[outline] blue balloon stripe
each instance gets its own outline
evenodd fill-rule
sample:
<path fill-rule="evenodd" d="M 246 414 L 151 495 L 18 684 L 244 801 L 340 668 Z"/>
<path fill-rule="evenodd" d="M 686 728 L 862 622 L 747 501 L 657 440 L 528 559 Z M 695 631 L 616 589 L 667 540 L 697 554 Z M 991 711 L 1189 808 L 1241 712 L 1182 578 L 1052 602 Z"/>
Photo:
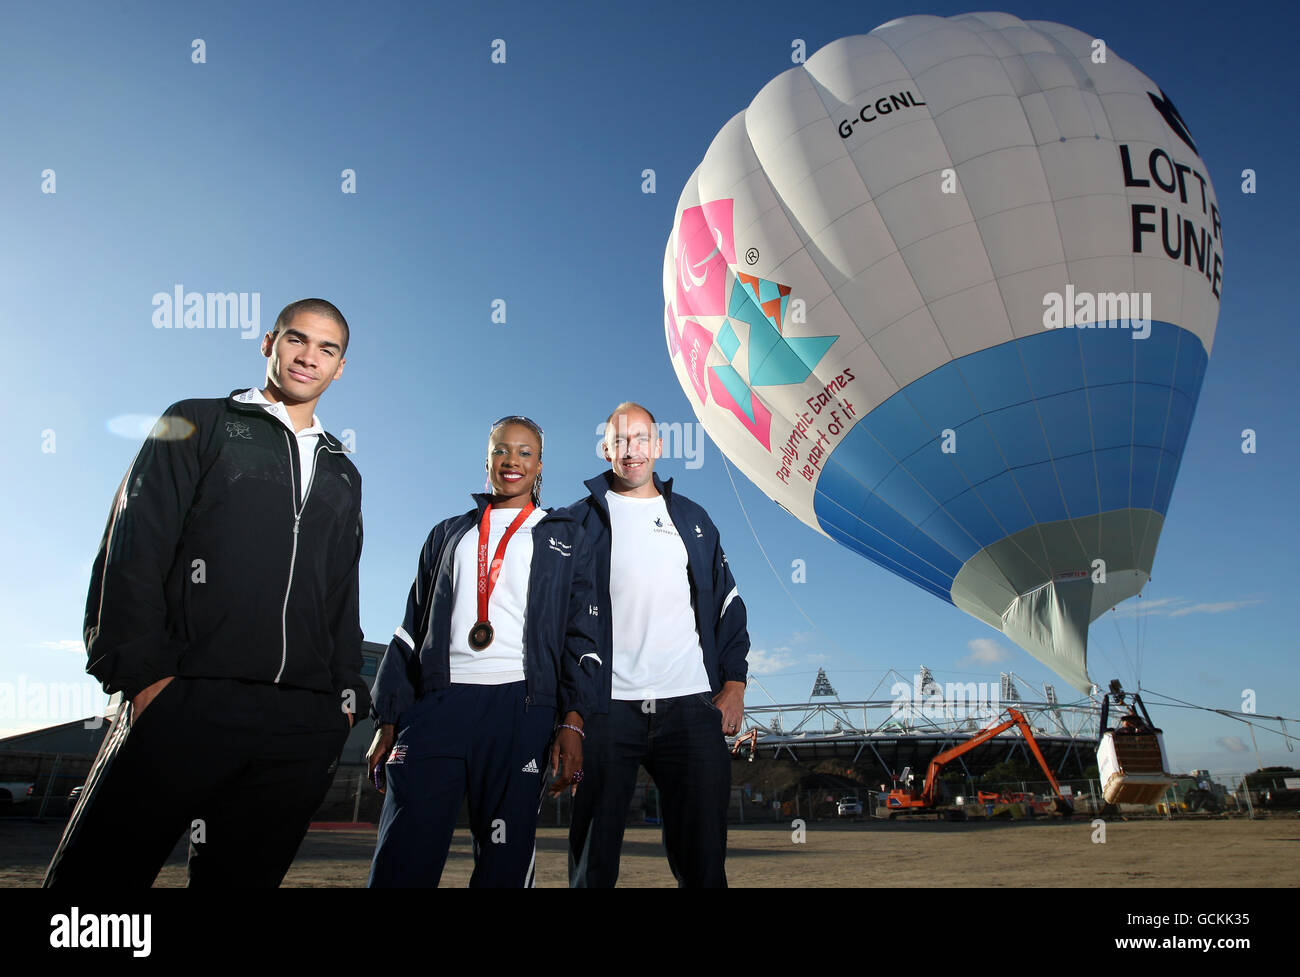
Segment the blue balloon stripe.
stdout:
<path fill-rule="evenodd" d="M 867 558 L 948 599 L 954 573 L 946 573 L 929 563 L 897 541 L 879 532 L 856 515 L 832 503 L 825 505 L 827 516 L 822 528 L 828 535 Z M 945 565 L 960 568 L 961 564 L 947 559 Z"/>
<path fill-rule="evenodd" d="M 859 421 L 827 459 L 816 489 L 814 509 L 822 528 L 841 543 L 932 592 L 981 549 L 1034 525 L 1133 507 L 1166 513 L 1209 358 L 1197 337 L 1170 323 L 1152 322 L 1149 337 L 1135 341 L 1131 329 L 1048 330 L 952 361 L 897 392 Z"/>
<path fill-rule="evenodd" d="M 1094 456 L 1101 495 L 1101 511 L 1109 511 L 1127 508 L 1131 505 L 1130 492 L 1131 487 L 1130 478 L 1133 451 L 1131 443 L 1124 446 L 1097 451 Z"/>
<path fill-rule="evenodd" d="M 945 428 L 954 428 L 980 415 L 979 403 L 965 385 L 954 385 L 946 371 L 936 370 L 915 381 L 906 388 L 906 398 L 917 414 L 933 433 L 937 434 Z M 1026 388 L 1024 401 L 1030 399 Z M 1017 363 L 1016 369 L 1019 374 L 1020 369 Z"/>
<path fill-rule="evenodd" d="M 841 544 L 951 604 L 951 592 L 952 578 L 943 576 L 933 579 L 917 572 L 912 565 L 895 561 L 886 557 L 870 548 L 859 536 L 857 528 L 844 530 L 832 523 L 822 526 L 827 535 Z"/>
<path fill-rule="evenodd" d="M 1012 471 L 1006 471 L 989 479 L 972 490 L 981 498 L 998 525 L 1002 536 L 1012 535 L 1038 521 L 1030 510 Z"/>
<path fill-rule="evenodd" d="M 1059 476 L 1053 462 L 1049 460 L 1025 466 L 1015 471 L 1015 477 L 1030 504 L 1036 522 L 1041 523 L 1060 521 L 1069 517 L 1061 491 Z"/>

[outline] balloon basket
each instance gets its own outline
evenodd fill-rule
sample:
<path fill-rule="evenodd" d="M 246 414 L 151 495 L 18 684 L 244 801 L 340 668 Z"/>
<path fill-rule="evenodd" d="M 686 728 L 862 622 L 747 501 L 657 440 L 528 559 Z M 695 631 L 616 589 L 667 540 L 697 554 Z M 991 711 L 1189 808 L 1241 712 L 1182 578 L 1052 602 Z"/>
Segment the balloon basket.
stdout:
<path fill-rule="evenodd" d="M 1167 771 L 1167 762 L 1161 732 L 1154 731 L 1141 733 L 1107 732 L 1103 735 L 1097 753 L 1099 771 L 1103 786 L 1103 795 L 1107 803 L 1151 804 L 1160 800 L 1175 780 Z"/>

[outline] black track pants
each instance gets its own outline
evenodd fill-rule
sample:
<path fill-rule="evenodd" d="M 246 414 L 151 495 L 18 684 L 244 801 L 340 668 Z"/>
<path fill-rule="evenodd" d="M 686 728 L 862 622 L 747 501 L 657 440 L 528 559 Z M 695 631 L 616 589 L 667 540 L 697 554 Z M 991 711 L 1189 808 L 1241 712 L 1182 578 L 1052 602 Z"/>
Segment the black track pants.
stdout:
<path fill-rule="evenodd" d="M 635 790 L 638 768 L 643 764 L 658 788 L 665 846 L 671 870 L 681 887 L 726 888 L 725 864 L 731 760 L 721 729 L 721 715 L 708 693 L 645 701 L 611 700 L 608 714 L 592 716 L 586 721 L 584 751 L 585 777 L 576 794 L 569 837 L 570 887 L 608 888 L 616 886 L 628 809 Z"/>
<path fill-rule="evenodd" d="M 190 836 L 189 885 L 196 887 L 274 887 L 280 884 L 331 782 L 350 727 L 337 695 L 227 679 L 174 678 L 135 720 L 128 705 L 108 733 L 110 741 L 91 773 L 45 877 L 46 887 L 150 887 L 182 834 Z"/>

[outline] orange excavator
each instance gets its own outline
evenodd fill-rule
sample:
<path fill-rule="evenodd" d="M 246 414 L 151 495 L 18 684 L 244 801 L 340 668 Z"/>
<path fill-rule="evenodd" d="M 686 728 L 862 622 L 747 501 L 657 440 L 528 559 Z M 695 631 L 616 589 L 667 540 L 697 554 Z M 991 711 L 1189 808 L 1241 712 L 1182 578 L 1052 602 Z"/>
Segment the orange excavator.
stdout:
<path fill-rule="evenodd" d="M 923 786 L 919 789 L 905 787 L 892 789 L 887 795 L 886 804 L 891 816 L 898 812 L 918 813 L 936 809 L 936 796 L 938 789 L 938 778 L 943 768 L 950 762 L 1014 726 L 1018 727 L 1023 737 L 1051 785 L 1056 797 L 1051 809 L 1052 813 L 1068 817 L 1073 811 L 1072 804 L 1063 794 L 1036 742 L 1029 723 L 1019 711 L 1009 707 L 1006 711 L 1009 718 L 979 732 L 969 740 L 938 754 L 930 762 Z"/>
<path fill-rule="evenodd" d="M 757 750 L 758 729 L 756 727 L 750 729 L 736 738 L 730 750 L 731 755 L 735 757 L 746 756 L 748 762 L 754 762 Z M 747 744 L 749 753 L 745 755 L 744 748 Z"/>

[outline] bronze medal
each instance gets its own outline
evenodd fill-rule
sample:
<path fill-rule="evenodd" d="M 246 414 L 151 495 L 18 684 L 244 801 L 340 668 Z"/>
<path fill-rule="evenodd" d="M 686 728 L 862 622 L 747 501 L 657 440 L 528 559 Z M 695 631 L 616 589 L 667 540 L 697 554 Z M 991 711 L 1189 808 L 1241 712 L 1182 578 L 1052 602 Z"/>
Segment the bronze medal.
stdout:
<path fill-rule="evenodd" d="M 469 635 L 469 645 L 476 651 L 481 651 L 485 649 L 492 643 L 494 636 L 494 629 L 488 621 L 479 621 L 471 629 Z"/>

